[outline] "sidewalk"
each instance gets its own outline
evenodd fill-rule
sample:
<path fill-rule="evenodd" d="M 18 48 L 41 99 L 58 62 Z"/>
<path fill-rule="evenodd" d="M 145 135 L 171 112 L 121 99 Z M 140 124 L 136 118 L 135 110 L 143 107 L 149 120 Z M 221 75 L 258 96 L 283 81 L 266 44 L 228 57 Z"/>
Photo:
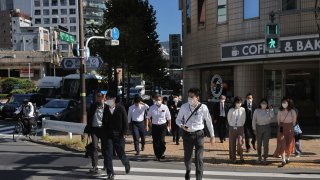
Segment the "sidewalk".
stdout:
<path fill-rule="evenodd" d="M 248 153 L 244 153 L 245 163 L 243 164 L 231 164 L 229 160 L 229 156 L 228 151 L 229 147 L 228 140 L 221 144 L 217 137 L 216 142 L 212 147 L 209 142 L 209 138 L 205 138 L 205 143 L 204 162 L 210 164 L 214 165 L 235 166 L 257 166 L 268 168 L 274 168 L 281 164 L 281 159 L 272 157 L 272 153 L 273 154 L 276 147 L 276 139 L 274 138 L 270 140 L 269 147 L 269 164 L 266 166 L 261 165 L 256 162 L 257 158 L 257 152 L 254 150 Z M 293 155 L 290 159 L 290 164 L 286 165 L 285 168 L 305 168 L 320 169 L 320 139 L 312 139 L 308 140 L 301 140 L 301 143 L 303 152 L 300 158 Z M 126 140 L 126 150 L 127 154 L 130 158 L 134 158 L 142 160 L 149 160 L 155 158 L 153 153 L 152 140 L 150 136 L 147 137 L 146 142 L 145 151 L 141 151 L 139 156 L 135 156 L 132 136 L 128 136 Z M 169 161 L 173 160 L 183 162 L 183 146 L 182 139 L 180 139 L 180 145 L 176 145 L 172 140 L 172 136 L 166 136 L 166 150 L 165 155 L 167 159 L 163 161 Z"/>

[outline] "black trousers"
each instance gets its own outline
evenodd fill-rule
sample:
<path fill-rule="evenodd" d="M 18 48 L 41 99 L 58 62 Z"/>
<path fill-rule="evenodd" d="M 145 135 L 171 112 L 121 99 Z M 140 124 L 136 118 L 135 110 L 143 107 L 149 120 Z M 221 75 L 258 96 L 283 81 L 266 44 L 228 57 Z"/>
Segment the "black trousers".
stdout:
<path fill-rule="evenodd" d="M 218 131 L 218 135 L 220 139 L 220 141 L 224 141 L 222 140 L 225 139 L 227 136 L 227 118 L 225 117 L 221 117 L 221 115 L 218 119 L 217 124 Z"/>
<path fill-rule="evenodd" d="M 250 143 L 250 137 L 252 137 L 251 143 L 253 146 L 256 142 L 256 137 L 253 131 L 252 125 L 251 124 L 253 123 L 247 123 L 249 124 L 245 124 L 244 127 L 245 141 L 246 149 L 250 149 L 251 148 Z"/>
<path fill-rule="evenodd" d="M 196 176 L 196 180 L 201 180 L 203 175 L 203 162 L 204 142 L 204 131 L 202 130 L 200 130 L 193 133 L 188 133 L 190 132 L 183 131 L 183 137 L 184 157 L 184 162 L 186 167 L 186 171 L 189 173 L 190 173 L 192 164 L 192 157 L 194 146 L 195 148 L 195 156 Z"/>
<path fill-rule="evenodd" d="M 132 121 L 132 127 L 133 135 L 134 145 L 135 151 L 139 152 L 140 151 L 139 146 L 139 139 L 141 136 L 141 144 L 143 148 L 145 145 L 145 126 L 144 121 L 140 122 L 134 121 Z"/>
<path fill-rule="evenodd" d="M 159 125 L 152 124 L 152 129 L 153 147 L 155 156 L 159 159 L 163 156 L 166 149 L 165 142 L 165 138 L 167 127 L 166 122 L 165 124 Z"/>
<path fill-rule="evenodd" d="M 93 150 L 93 156 L 91 158 L 93 168 L 98 166 L 98 148 L 99 140 L 100 138 L 101 144 L 101 153 L 102 151 L 104 155 L 104 140 L 102 139 L 103 137 L 103 128 L 101 127 L 92 127 L 91 130 L 91 136 L 94 149 Z"/>
<path fill-rule="evenodd" d="M 180 128 L 176 123 L 175 119 L 171 121 L 172 123 L 171 125 L 172 129 L 172 133 L 173 139 L 174 139 L 176 143 L 178 143 L 180 139 Z"/>
<path fill-rule="evenodd" d="M 25 127 L 25 131 L 24 134 L 27 135 L 31 133 L 32 125 L 36 125 L 36 122 L 34 117 L 29 117 L 31 118 L 24 118 L 23 117 L 22 122 Z"/>
<path fill-rule="evenodd" d="M 129 164 L 129 160 L 126 155 L 125 152 L 125 140 L 123 136 L 117 136 L 113 137 L 105 137 L 105 150 L 104 163 L 106 170 L 107 174 L 114 174 L 113 163 L 113 150 L 114 148 L 119 158 L 124 166 L 128 166 Z"/>

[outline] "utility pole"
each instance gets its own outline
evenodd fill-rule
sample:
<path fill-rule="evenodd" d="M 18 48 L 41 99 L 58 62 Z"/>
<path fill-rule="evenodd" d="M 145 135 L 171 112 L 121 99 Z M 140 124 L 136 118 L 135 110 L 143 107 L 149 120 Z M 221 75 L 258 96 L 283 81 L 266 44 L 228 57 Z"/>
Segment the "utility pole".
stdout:
<path fill-rule="evenodd" d="M 81 61 L 80 64 L 80 91 L 81 115 L 81 123 L 87 124 L 87 120 L 86 103 L 86 96 L 85 77 L 86 69 L 85 65 L 84 52 L 84 31 L 83 33 L 84 28 L 83 11 L 83 2 L 82 0 L 78 0 L 79 21 L 79 39 L 80 57 Z"/>

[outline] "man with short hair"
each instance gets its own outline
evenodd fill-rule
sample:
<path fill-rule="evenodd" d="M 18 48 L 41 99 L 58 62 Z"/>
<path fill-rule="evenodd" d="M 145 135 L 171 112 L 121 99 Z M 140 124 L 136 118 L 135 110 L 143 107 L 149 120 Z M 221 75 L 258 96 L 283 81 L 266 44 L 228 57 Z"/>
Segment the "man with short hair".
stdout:
<path fill-rule="evenodd" d="M 105 142 L 105 155 L 104 162 L 107 174 L 107 180 L 113 180 L 115 176 L 113 165 L 113 148 L 116 152 L 123 165 L 125 166 L 125 171 L 127 175 L 130 171 L 130 164 L 128 159 L 125 153 L 125 135 L 127 134 L 128 126 L 128 119 L 127 114 L 125 108 L 121 105 L 116 103 L 116 93 L 108 92 L 106 96 L 106 103 L 105 101 L 106 106 L 103 117 L 103 122 L 102 120 L 103 125 Z"/>
<path fill-rule="evenodd" d="M 255 110 L 257 107 L 255 103 L 253 101 L 253 95 L 250 93 L 248 93 L 246 97 L 246 101 L 243 103 L 242 107 L 245 109 L 246 113 L 246 119 L 244 127 L 245 143 L 246 147 L 246 151 L 247 153 L 250 152 L 251 147 L 250 144 L 250 135 L 252 138 L 251 143 L 254 150 L 256 150 L 255 141 L 256 143 L 256 137 L 253 131 L 252 124 L 253 114 Z"/>
<path fill-rule="evenodd" d="M 214 122 L 216 123 L 219 137 L 220 138 L 220 142 L 222 143 L 226 140 L 227 134 L 227 126 L 228 124 L 227 119 L 227 115 L 229 108 L 229 107 L 226 102 L 226 97 L 225 95 L 221 95 L 219 98 L 219 102 L 215 103 L 213 110 Z"/>
<path fill-rule="evenodd" d="M 184 161 L 186 168 L 185 180 L 190 180 L 190 175 L 191 169 L 193 148 L 195 147 L 195 156 L 196 176 L 196 180 L 201 180 L 203 175 L 203 163 L 204 141 L 204 130 L 205 126 L 203 125 L 205 120 L 210 136 L 210 142 L 212 146 L 215 140 L 214 137 L 214 131 L 211 117 L 208 109 L 206 105 L 199 103 L 200 94 L 200 90 L 197 88 L 191 88 L 188 92 L 188 103 L 183 104 L 180 110 L 176 119 L 176 124 L 184 130 L 182 135 L 183 139 L 184 155 Z"/>
<path fill-rule="evenodd" d="M 22 123 L 24 124 L 25 128 L 25 132 L 22 133 L 25 135 L 29 135 L 31 133 L 32 125 L 34 125 L 36 124 L 35 117 L 35 109 L 34 105 L 30 102 L 29 101 L 28 99 L 24 99 L 23 102 L 23 104 L 14 112 L 17 116 L 19 113 L 22 117 Z"/>
<path fill-rule="evenodd" d="M 160 160 L 165 158 L 164 153 L 166 149 L 165 143 L 166 145 L 165 138 L 166 132 L 171 130 L 171 116 L 168 108 L 166 105 L 162 104 L 162 98 L 160 95 L 156 95 L 154 99 L 155 100 L 155 104 L 151 106 L 148 112 L 146 128 L 148 132 L 149 130 L 149 121 L 153 122 L 152 123 L 152 131 L 153 147 L 155 156 L 157 161 L 161 161 Z"/>
<path fill-rule="evenodd" d="M 145 115 L 148 108 L 149 110 L 149 106 L 146 104 L 142 102 L 142 98 L 138 95 L 134 97 L 134 103 L 133 105 L 129 107 L 128 114 L 128 122 L 131 127 L 132 127 L 132 131 L 134 143 L 134 147 L 136 152 L 136 156 L 140 154 L 139 143 L 139 139 L 141 136 L 141 151 L 144 151 L 145 145 L 145 123 L 144 125 L 145 119 Z"/>
<path fill-rule="evenodd" d="M 179 99 L 178 94 L 171 94 L 173 95 L 169 97 L 168 105 L 169 111 L 170 111 L 172 120 L 171 121 L 172 134 L 173 138 L 173 142 L 175 142 L 177 146 L 178 145 L 181 143 L 179 143 L 180 137 L 180 127 L 178 126 L 177 125 L 175 121 L 179 111 L 182 104 L 182 103 Z"/>

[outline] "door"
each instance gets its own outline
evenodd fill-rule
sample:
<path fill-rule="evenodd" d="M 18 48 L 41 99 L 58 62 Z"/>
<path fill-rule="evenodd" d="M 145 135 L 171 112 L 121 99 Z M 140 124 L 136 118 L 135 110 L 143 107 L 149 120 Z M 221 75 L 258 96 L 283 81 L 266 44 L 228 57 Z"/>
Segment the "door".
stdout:
<path fill-rule="evenodd" d="M 265 70 L 264 73 L 264 94 L 265 98 L 267 98 L 269 102 L 269 105 L 271 105 L 274 107 L 279 107 L 281 103 L 281 100 L 283 96 L 283 75 L 282 70 Z"/>

